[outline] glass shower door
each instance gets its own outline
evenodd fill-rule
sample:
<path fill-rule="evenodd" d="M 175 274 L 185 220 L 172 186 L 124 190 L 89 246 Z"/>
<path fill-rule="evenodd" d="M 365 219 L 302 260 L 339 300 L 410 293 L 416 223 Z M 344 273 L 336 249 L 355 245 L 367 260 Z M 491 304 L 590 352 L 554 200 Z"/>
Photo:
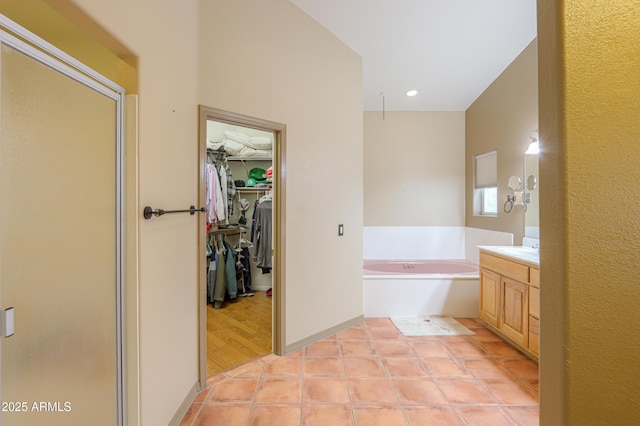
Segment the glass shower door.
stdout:
<path fill-rule="evenodd" d="M 117 103 L 114 99 L 10 46 L 2 44 L 0 60 L 0 304 L 2 309 L 15 308 L 15 334 L 0 341 L 2 411 L 0 417 L 2 425 L 117 425 L 119 416 L 118 317 L 118 204 Z"/>

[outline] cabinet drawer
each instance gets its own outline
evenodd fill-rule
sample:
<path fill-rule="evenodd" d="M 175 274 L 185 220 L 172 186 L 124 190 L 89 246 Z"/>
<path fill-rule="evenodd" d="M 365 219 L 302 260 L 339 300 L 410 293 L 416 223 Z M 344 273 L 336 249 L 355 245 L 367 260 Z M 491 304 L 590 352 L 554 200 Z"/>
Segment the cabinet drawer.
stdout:
<path fill-rule="evenodd" d="M 530 271 L 530 285 L 534 286 L 535 287 L 539 287 L 540 283 L 540 273 L 539 269 L 531 268 Z"/>
<path fill-rule="evenodd" d="M 486 253 L 480 252 L 480 266 L 494 271 L 502 275 L 524 283 L 529 283 L 529 267 L 515 262 L 504 259 Z"/>
<path fill-rule="evenodd" d="M 529 314 L 534 317 L 538 319 L 540 318 L 540 292 L 539 288 L 530 287 L 529 294 Z"/>
<path fill-rule="evenodd" d="M 529 347 L 530 351 L 534 353 L 535 355 L 539 355 L 539 334 L 540 336 L 539 327 L 539 319 L 534 318 L 530 316 L 529 319 Z"/>

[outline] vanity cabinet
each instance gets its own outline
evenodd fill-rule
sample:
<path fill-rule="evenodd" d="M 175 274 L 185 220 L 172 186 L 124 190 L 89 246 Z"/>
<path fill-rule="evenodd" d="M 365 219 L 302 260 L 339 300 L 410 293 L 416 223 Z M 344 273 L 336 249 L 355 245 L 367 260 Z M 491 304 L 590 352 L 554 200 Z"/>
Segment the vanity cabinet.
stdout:
<path fill-rule="evenodd" d="M 529 292 L 529 349 L 537 358 L 539 355 L 539 342 L 540 302 L 539 277 L 539 269 L 532 268 L 531 272 Z"/>
<path fill-rule="evenodd" d="M 520 346 L 527 347 L 529 338 L 528 332 L 529 328 L 528 285 L 503 277 L 501 280 L 501 293 L 502 301 L 499 319 L 499 326 L 501 331 L 511 340 Z"/>
<path fill-rule="evenodd" d="M 539 267 L 518 258 L 491 253 L 480 250 L 480 317 L 487 322 L 488 326 L 537 361 L 539 350 Z"/>
<path fill-rule="evenodd" d="M 487 322 L 495 327 L 499 326 L 498 325 L 500 290 L 500 275 L 485 269 L 481 269 L 480 272 L 480 316 Z"/>

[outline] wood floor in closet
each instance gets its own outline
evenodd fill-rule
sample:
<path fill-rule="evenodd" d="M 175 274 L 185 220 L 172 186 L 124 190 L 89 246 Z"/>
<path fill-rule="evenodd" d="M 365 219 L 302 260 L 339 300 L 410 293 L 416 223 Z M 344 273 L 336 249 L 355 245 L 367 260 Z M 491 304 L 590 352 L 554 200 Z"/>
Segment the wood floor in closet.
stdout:
<path fill-rule="evenodd" d="M 217 310 L 211 305 L 207 305 L 207 374 L 211 376 L 248 361 L 272 352 L 272 297 L 266 296 L 265 292 L 256 291 L 254 296 L 239 298 L 232 302 L 226 301 L 222 308 Z"/>

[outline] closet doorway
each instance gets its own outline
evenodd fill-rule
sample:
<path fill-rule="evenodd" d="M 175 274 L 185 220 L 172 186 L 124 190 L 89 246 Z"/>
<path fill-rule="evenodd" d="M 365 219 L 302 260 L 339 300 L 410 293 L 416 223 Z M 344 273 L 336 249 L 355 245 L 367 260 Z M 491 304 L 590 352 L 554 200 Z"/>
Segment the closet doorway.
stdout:
<path fill-rule="evenodd" d="M 284 349 L 284 260 L 284 181 L 283 177 L 285 125 L 204 106 L 199 107 L 199 168 L 200 172 L 199 205 L 208 207 L 199 224 L 199 293 L 200 385 L 204 389 L 209 377 L 258 357 L 271 353 L 282 354 Z"/>

